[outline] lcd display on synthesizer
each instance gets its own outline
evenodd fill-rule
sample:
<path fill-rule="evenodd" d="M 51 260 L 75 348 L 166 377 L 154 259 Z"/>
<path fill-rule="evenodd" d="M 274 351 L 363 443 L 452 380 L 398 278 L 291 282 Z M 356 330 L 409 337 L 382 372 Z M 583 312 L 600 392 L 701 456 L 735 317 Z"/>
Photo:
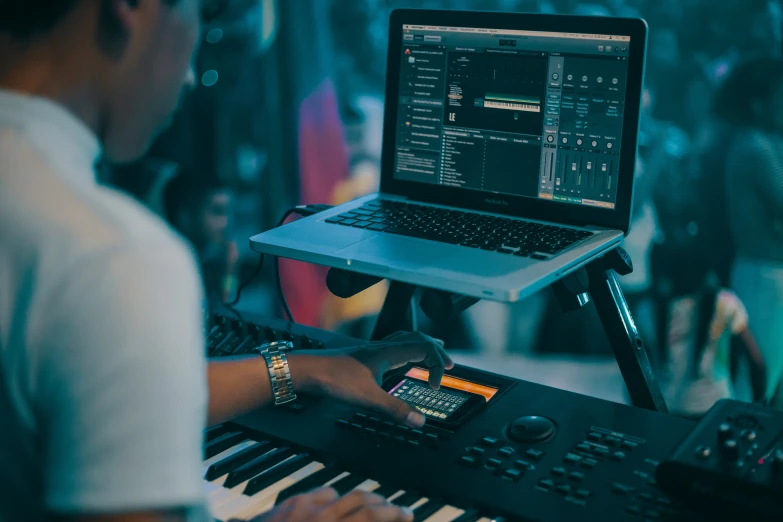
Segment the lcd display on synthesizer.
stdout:
<path fill-rule="evenodd" d="M 434 390 L 428 385 L 429 371 L 413 367 L 403 376 L 398 377 L 387 384 L 388 393 L 410 404 L 420 411 L 430 420 L 447 425 L 459 424 L 471 413 L 491 400 L 498 391 L 496 388 L 447 375 L 442 378 L 440 390 Z"/>

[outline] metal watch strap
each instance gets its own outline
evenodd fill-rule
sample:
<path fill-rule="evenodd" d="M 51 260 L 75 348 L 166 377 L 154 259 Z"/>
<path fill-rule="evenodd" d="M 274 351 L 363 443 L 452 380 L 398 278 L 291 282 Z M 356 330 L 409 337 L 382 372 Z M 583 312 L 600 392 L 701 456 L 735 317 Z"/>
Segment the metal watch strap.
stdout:
<path fill-rule="evenodd" d="M 292 342 L 275 342 L 258 347 L 257 350 L 265 359 L 269 373 L 272 390 L 275 400 L 275 405 L 281 405 L 294 401 L 297 397 L 294 391 L 289 366 L 285 352 L 293 348 Z"/>

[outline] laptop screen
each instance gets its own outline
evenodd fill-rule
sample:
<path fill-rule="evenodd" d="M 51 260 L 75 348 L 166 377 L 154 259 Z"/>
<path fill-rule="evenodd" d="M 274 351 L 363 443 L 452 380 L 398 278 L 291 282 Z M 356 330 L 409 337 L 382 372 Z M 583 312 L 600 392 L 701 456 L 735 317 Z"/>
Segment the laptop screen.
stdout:
<path fill-rule="evenodd" d="M 394 167 L 394 179 L 447 186 L 610 209 L 615 209 L 627 76 L 630 36 L 508 30 L 504 29 L 403 25 L 402 37 L 398 123 Z"/>

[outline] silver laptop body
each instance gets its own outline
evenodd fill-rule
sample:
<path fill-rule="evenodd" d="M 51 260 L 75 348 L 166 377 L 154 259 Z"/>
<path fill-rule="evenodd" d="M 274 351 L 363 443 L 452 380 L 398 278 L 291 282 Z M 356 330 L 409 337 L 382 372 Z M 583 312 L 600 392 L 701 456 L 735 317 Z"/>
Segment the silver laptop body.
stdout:
<path fill-rule="evenodd" d="M 398 10 L 391 14 L 381 185 L 380 192 L 250 238 L 251 248 L 257 252 L 334 267 L 491 300 L 514 302 L 531 294 L 617 246 L 629 230 L 647 33 L 645 21 L 632 19 L 447 11 Z"/>

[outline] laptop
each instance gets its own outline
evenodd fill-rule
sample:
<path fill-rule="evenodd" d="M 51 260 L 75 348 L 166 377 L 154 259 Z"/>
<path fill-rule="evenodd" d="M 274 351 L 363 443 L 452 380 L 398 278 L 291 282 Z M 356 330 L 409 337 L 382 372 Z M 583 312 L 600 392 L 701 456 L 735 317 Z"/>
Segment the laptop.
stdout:
<path fill-rule="evenodd" d="M 395 10 L 390 20 L 380 192 L 250 238 L 252 250 L 485 299 L 515 302 L 575 270 L 618 245 L 629 231 L 648 25 L 642 19 L 426 10 Z"/>

